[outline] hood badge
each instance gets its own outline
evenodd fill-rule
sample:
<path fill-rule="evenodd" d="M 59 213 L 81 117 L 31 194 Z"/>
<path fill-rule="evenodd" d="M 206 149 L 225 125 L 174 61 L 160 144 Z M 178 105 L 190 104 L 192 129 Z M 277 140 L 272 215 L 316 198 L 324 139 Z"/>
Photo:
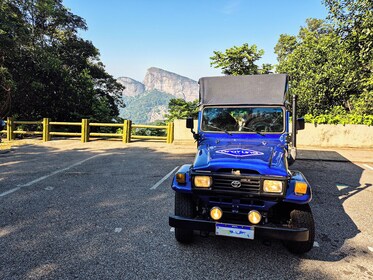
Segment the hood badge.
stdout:
<path fill-rule="evenodd" d="M 263 155 L 264 153 L 257 151 L 249 149 L 235 148 L 233 149 L 225 149 L 216 151 L 216 153 L 236 157 L 241 157 L 254 156 Z"/>
<path fill-rule="evenodd" d="M 240 170 L 236 170 L 232 169 L 232 174 L 235 175 L 241 175 L 241 174 Z"/>
<path fill-rule="evenodd" d="M 231 186 L 234 188 L 240 188 L 241 187 L 241 183 L 242 182 L 235 180 L 231 182 Z"/>

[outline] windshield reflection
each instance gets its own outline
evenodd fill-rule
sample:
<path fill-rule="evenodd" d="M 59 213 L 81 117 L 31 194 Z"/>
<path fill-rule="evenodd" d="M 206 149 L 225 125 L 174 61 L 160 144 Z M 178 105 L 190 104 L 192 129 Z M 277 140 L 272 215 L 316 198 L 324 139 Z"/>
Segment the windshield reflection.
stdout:
<path fill-rule="evenodd" d="M 280 133 L 284 131 L 284 114 L 281 107 L 209 107 L 203 109 L 202 124 L 202 130 L 205 131 L 239 132 L 244 133 Z"/>

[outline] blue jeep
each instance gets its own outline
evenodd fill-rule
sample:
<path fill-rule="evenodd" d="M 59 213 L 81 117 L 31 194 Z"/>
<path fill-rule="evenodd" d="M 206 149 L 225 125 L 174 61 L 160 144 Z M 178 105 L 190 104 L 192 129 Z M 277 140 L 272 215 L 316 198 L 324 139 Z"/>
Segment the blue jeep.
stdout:
<path fill-rule="evenodd" d="M 296 131 L 304 128 L 304 119 L 296 119 L 296 96 L 293 96 L 292 102 L 288 102 L 288 76 L 284 74 L 263 75 L 208 77 L 199 79 L 201 105 L 198 120 L 198 132 L 194 132 L 193 119 L 187 118 L 187 128 L 190 128 L 197 142 L 198 150 L 193 164 L 183 165 L 176 173 L 172 183 L 172 188 L 175 192 L 175 214 L 169 217 L 169 225 L 175 228 L 175 238 L 182 243 L 189 243 L 193 241 L 194 230 L 206 235 L 211 232 L 218 236 L 225 236 L 249 239 L 281 239 L 290 252 L 301 254 L 307 252 L 313 247 L 315 231 L 314 222 L 309 203 L 312 198 L 311 187 L 301 172 L 288 169 L 296 155 Z M 293 121 L 290 129 L 290 116 Z"/>

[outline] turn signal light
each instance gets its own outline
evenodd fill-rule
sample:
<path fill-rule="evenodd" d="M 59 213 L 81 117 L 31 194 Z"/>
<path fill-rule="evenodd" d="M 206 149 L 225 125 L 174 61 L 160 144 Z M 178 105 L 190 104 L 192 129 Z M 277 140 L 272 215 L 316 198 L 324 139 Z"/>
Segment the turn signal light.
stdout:
<path fill-rule="evenodd" d="M 307 183 L 298 181 L 295 184 L 295 194 L 298 195 L 303 195 L 307 193 Z"/>
<path fill-rule="evenodd" d="M 176 181 L 181 184 L 185 184 L 186 182 L 186 178 L 185 173 L 177 173 L 176 176 Z"/>

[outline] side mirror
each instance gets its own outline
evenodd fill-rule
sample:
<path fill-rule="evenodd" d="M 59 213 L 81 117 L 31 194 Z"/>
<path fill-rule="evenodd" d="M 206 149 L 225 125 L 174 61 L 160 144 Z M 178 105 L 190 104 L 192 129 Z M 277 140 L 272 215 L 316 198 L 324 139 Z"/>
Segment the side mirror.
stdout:
<path fill-rule="evenodd" d="M 193 129 L 194 129 L 194 119 L 192 117 L 188 117 L 186 120 L 186 128 Z"/>
<path fill-rule="evenodd" d="M 298 118 L 296 122 L 296 129 L 299 130 L 304 130 L 305 126 L 305 122 L 304 118 Z"/>

